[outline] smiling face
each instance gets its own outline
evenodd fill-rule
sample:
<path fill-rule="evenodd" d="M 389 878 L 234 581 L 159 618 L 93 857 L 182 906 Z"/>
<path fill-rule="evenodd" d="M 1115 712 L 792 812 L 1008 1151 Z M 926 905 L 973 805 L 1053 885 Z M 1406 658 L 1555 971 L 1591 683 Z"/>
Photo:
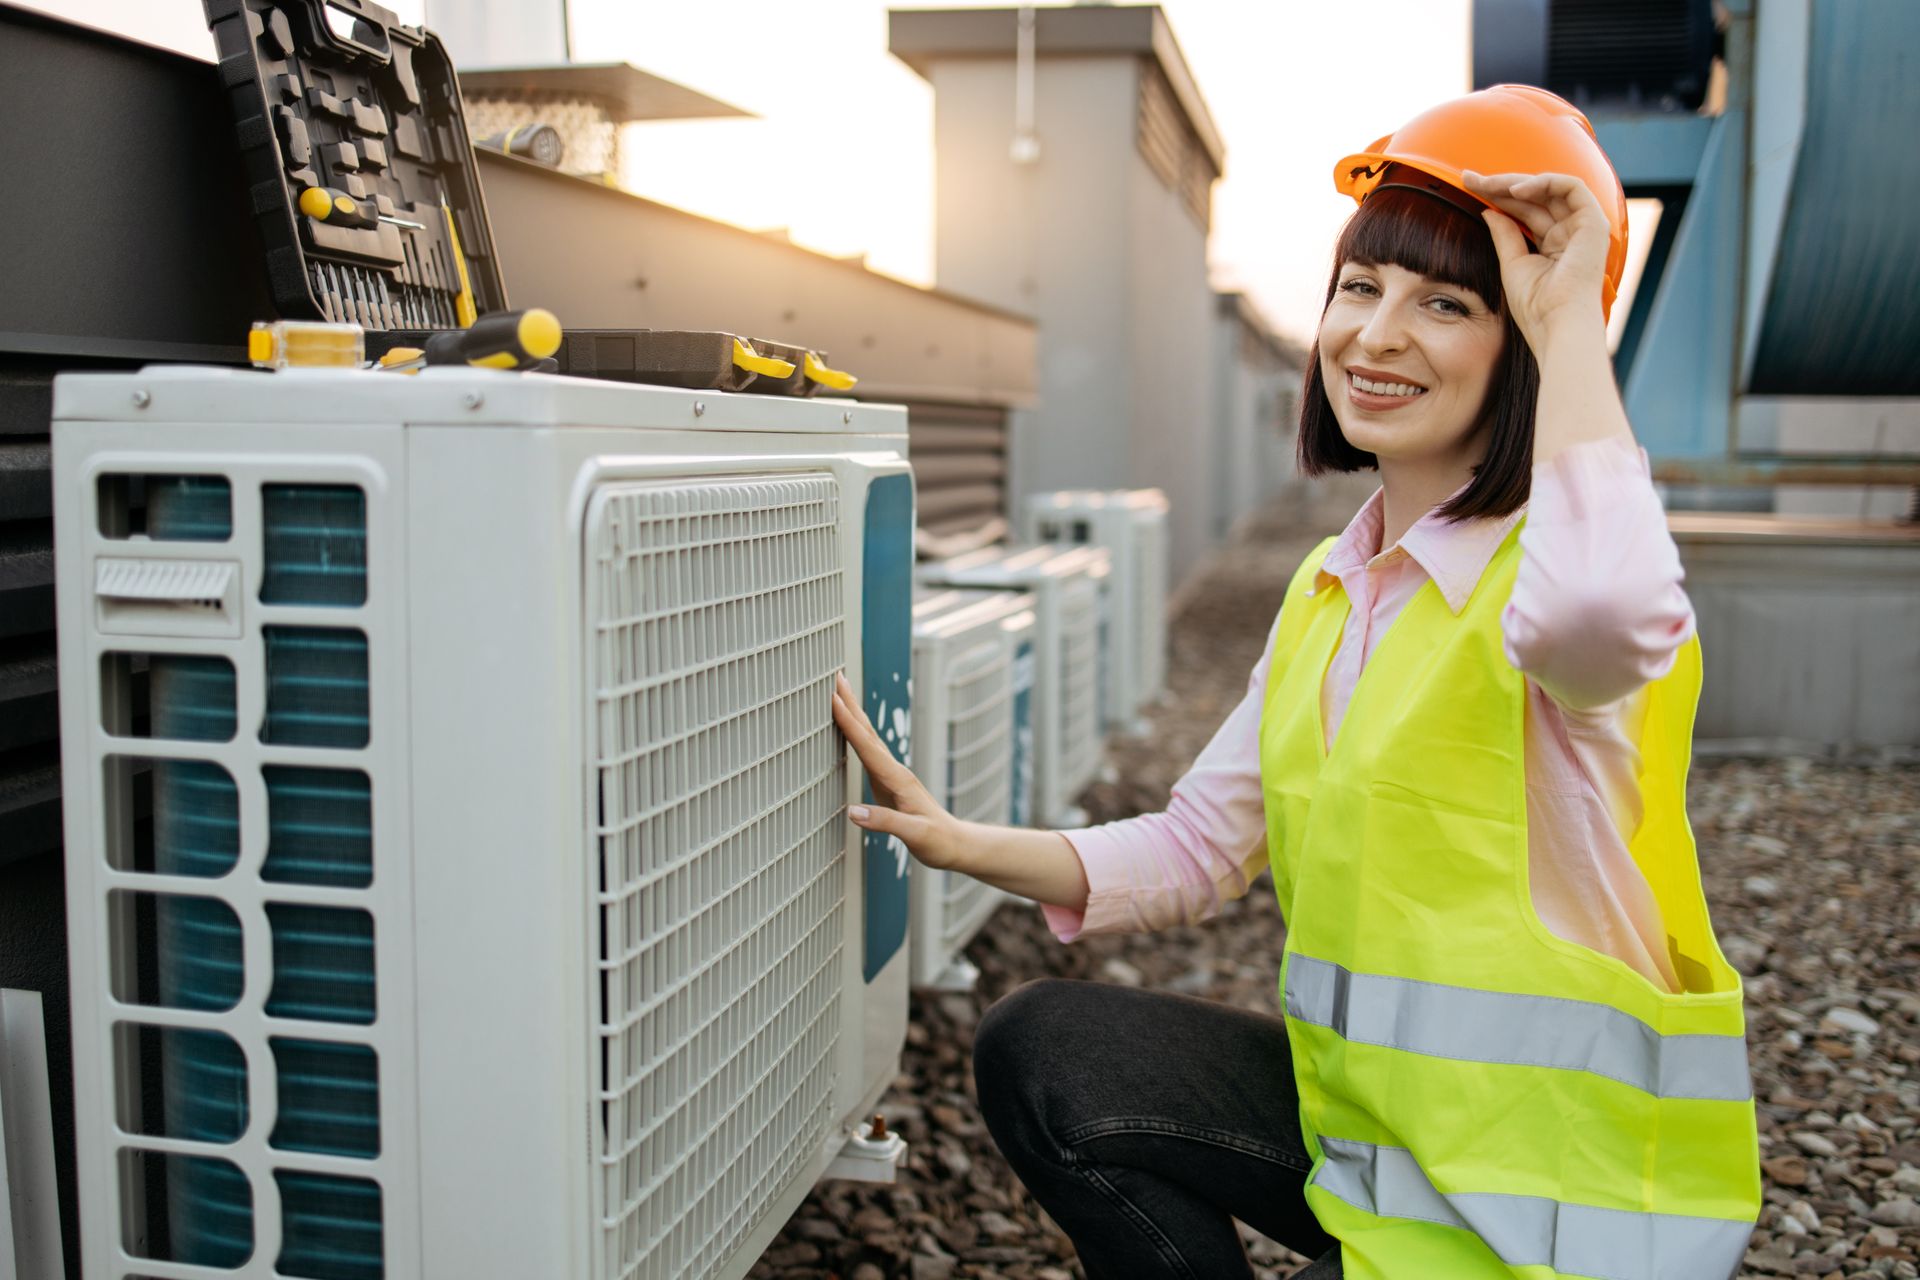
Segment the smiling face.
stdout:
<path fill-rule="evenodd" d="M 1524 504 L 1530 491 L 1533 425 L 1538 393 L 1538 365 L 1504 304 L 1499 261 L 1484 219 L 1424 192 L 1385 184 L 1366 198 L 1337 240 L 1322 322 L 1305 372 L 1296 452 L 1302 473 L 1309 476 L 1374 468 L 1421 494 L 1466 485 L 1439 509 L 1448 520 L 1506 515 Z"/>
<path fill-rule="evenodd" d="M 1507 339 L 1504 317 L 1473 289 L 1396 265 L 1355 260 L 1341 263 L 1316 342 L 1323 384 L 1341 432 L 1351 446 L 1388 462 L 1427 462 L 1455 468 L 1477 464 L 1486 453 L 1490 433 L 1489 394 Z"/>

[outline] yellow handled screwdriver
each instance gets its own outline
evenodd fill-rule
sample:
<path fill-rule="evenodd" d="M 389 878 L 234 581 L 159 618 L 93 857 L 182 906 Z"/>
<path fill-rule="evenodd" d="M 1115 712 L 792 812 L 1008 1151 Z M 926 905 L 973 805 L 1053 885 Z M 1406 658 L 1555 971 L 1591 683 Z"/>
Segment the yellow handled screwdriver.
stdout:
<path fill-rule="evenodd" d="M 297 202 L 300 211 L 308 216 L 325 223 L 370 229 L 377 221 L 417 230 L 424 230 L 423 223 L 379 213 L 371 201 L 359 201 L 335 188 L 314 186 L 302 191 Z"/>
<path fill-rule="evenodd" d="M 555 314 L 541 307 L 524 310 L 497 312 L 478 317 L 469 328 L 444 330 L 430 337 L 416 355 L 404 356 L 405 348 L 389 351 L 377 368 L 387 372 L 406 372 L 428 366 L 457 365 L 510 370 L 528 369 L 553 356 L 561 344 L 563 330 Z"/>

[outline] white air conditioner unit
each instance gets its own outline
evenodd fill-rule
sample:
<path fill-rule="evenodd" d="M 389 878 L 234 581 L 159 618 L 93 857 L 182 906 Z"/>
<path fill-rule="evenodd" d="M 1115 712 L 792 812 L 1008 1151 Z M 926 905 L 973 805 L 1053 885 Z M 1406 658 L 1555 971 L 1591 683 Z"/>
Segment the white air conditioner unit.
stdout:
<path fill-rule="evenodd" d="M 918 594 L 914 608 L 915 704 L 918 725 L 911 767 L 950 813 L 964 820 L 1000 825 L 1030 821 L 1032 774 L 1032 712 L 1037 622 L 1030 595 L 933 589 Z M 960 991 L 971 990 L 979 972 L 962 955 L 963 949 L 1008 895 L 967 875 L 915 866 L 912 871 L 912 974 L 915 987 Z"/>
<path fill-rule="evenodd" d="M 1046 827 L 1073 827 L 1085 824 L 1086 814 L 1074 799 L 1099 774 L 1104 746 L 1100 698 L 1103 634 L 1101 587 L 1106 578 L 1106 552 L 1099 548 L 1039 547 L 1014 549 L 996 547 L 919 565 L 920 580 L 929 584 L 1031 593 L 1038 621 L 1039 675 L 1036 686 L 1035 821 Z"/>
<path fill-rule="evenodd" d="M 1168 557 L 1167 500 L 1161 490 L 1059 491 L 1030 495 L 1024 514 L 1023 536 L 1039 542 L 1101 545 L 1113 554 L 1115 617 L 1128 620 L 1117 628 L 1115 652 L 1117 659 L 1111 682 L 1112 727 L 1138 733 L 1147 729 L 1140 712 L 1164 690 L 1166 673 Z"/>
<path fill-rule="evenodd" d="M 843 666 L 903 760 L 908 751 L 913 499 L 902 410 L 847 402 L 749 397 L 468 370 L 248 372 L 180 368 L 57 379 L 53 444 L 76 1119 L 84 1265 L 88 1276 L 740 1278 L 822 1173 L 890 1177 L 900 1145 L 855 1132 L 896 1074 L 907 1014 L 907 868 L 844 816 L 858 773 L 830 718 L 832 677 Z"/>

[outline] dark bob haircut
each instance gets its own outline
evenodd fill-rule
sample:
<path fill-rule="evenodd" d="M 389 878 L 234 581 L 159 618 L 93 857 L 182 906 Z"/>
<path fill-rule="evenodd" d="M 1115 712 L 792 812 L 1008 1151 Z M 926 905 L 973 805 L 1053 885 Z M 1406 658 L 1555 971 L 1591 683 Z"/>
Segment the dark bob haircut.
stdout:
<path fill-rule="evenodd" d="M 1334 298 L 1341 267 L 1351 261 L 1370 266 L 1394 265 L 1474 292 L 1503 318 L 1507 339 L 1480 415 L 1492 421 L 1488 451 L 1467 487 L 1437 510 L 1450 521 L 1508 515 L 1529 499 L 1534 420 L 1539 384 L 1538 364 L 1505 304 L 1497 255 L 1483 220 L 1431 196 L 1403 188 L 1387 188 L 1371 194 L 1345 225 L 1337 242 L 1323 310 Z M 1317 337 L 1306 362 L 1297 447 L 1300 470 L 1308 476 L 1379 468 L 1377 456 L 1349 444 L 1337 423 L 1321 371 Z"/>

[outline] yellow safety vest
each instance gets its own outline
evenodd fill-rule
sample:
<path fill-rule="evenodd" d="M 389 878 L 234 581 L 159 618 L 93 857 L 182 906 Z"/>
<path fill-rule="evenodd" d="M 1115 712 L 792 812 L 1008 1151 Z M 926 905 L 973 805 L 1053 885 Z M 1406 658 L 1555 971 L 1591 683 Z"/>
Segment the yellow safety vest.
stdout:
<path fill-rule="evenodd" d="M 1422 587 L 1369 658 L 1331 751 L 1323 746 L 1320 690 L 1350 607 L 1343 589 L 1313 590 L 1330 539 L 1303 562 L 1284 600 L 1261 725 L 1261 770 L 1275 887 L 1288 926 L 1281 985 L 1305 1132 L 1315 1163 L 1305 1194 L 1320 1223 L 1341 1242 L 1347 1280 L 1451 1280 L 1455 1277 L 1578 1277 L 1602 1280 L 1726 1280 L 1738 1271 L 1760 1202 L 1755 1113 L 1744 1038 L 1741 980 L 1713 939 L 1683 801 L 1701 667 L 1697 641 L 1651 689 L 1638 743 L 1644 816 L 1628 847 L 1659 901 L 1684 993 L 1665 993 L 1624 963 L 1550 934 L 1530 904 L 1524 756 L 1525 680 L 1505 658 L 1499 619 L 1520 562 L 1517 527 L 1491 561 L 1458 617 L 1431 582 Z"/>

